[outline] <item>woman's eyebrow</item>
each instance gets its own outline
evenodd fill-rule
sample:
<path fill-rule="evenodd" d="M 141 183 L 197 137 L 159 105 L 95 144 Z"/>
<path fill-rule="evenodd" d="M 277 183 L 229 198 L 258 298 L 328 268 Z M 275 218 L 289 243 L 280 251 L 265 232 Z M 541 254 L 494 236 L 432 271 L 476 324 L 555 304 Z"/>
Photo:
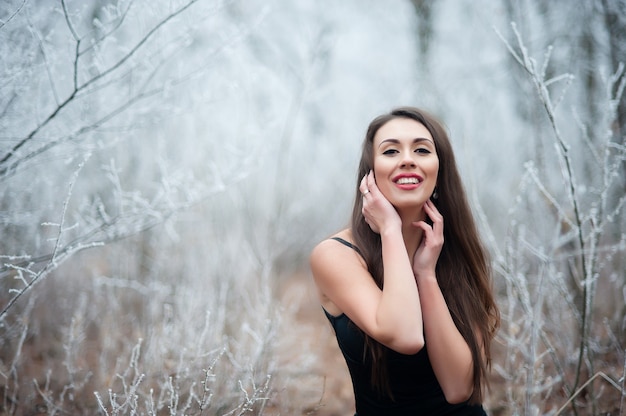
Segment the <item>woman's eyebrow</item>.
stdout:
<path fill-rule="evenodd" d="M 389 139 L 382 140 L 380 144 L 379 143 L 379 147 L 385 143 L 390 143 L 399 144 L 400 140 L 393 138 L 387 138 Z M 416 143 L 424 141 L 434 144 L 432 140 L 425 137 L 420 137 L 413 139 L 412 143 Z"/>

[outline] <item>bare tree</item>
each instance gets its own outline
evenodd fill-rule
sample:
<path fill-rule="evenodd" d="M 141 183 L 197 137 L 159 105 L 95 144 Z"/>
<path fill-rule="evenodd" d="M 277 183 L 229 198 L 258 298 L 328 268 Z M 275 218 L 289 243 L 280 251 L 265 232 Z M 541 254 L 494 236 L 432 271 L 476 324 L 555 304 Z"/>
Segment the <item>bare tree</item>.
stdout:
<path fill-rule="evenodd" d="M 21 212 L 7 212 L 6 227 L 17 236 L 15 240 L 5 239 L 2 249 L 4 261 L 0 274 L 3 282 L 17 277 L 21 284 L 11 286 L 12 297 L 2 305 L 0 320 L 18 299 L 39 280 L 48 275 L 67 259 L 82 250 L 126 238 L 161 223 L 172 214 L 193 204 L 199 195 L 191 197 L 191 192 L 173 199 L 173 194 L 190 185 L 186 183 L 166 183 L 170 178 L 162 177 L 162 195 L 152 200 L 143 199 L 127 194 L 113 165 L 107 178 L 113 191 L 109 202 L 93 198 L 91 207 L 84 207 L 85 225 L 78 230 L 68 217 L 75 185 L 84 166 L 92 156 L 118 146 L 132 146 L 130 138 L 138 132 L 125 126 L 138 122 L 147 105 L 154 106 L 168 90 L 188 81 L 194 74 L 192 70 L 173 77 L 165 69 L 187 41 L 184 36 L 164 44 L 156 39 L 167 27 L 175 24 L 197 1 L 191 0 L 146 24 L 146 30 L 134 38 L 127 31 L 127 20 L 135 2 L 106 3 L 97 9 L 102 17 L 93 17 L 93 24 L 83 25 L 82 9 L 71 9 L 65 0 L 56 5 L 26 5 L 22 2 L 1 29 L 8 64 L 4 69 L 2 124 L 5 136 L 0 163 L 0 180 L 3 185 L 2 199 L 5 207 L 15 209 L 15 198 L 24 199 L 30 193 L 35 206 L 27 208 L 35 215 L 42 205 L 53 204 L 59 213 L 55 219 L 48 220 L 44 227 L 56 231 L 49 249 L 43 248 L 31 254 L 29 244 L 23 245 L 29 230 L 13 218 Z M 69 35 L 68 53 L 58 53 L 53 38 L 60 32 Z M 63 18 L 47 23 L 43 18 L 49 13 Z M 118 46 L 117 39 L 129 38 L 129 45 Z M 59 198 L 48 200 L 39 198 L 51 192 Z M 201 190 L 197 184 L 195 190 L 206 196 L 209 189 Z M 58 174 L 61 182 L 52 182 Z M 23 188 L 29 181 L 33 186 Z M 70 167 L 59 166 L 59 162 Z"/>
<path fill-rule="evenodd" d="M 276 278 L 293 269 L 310 243 L 308 232 L 330 215 L 314 206 L 301 183 L 316 167 L 291 158 L 292 153 L 309 154 L 310 143 L 300 138 L 303 122 L 320 128 L 319 113 L 306 99 L 321 78 L 329 49 L 329 24 L 323 20 L 313 37 L 256 30 L 271 9 L 263 2 L 210 1 L 139 1 L 47 2 L 32 0 L 13 3 L 7 16 L 1 15 L 0 50 L 7 58 L 0 63 L 0 204 L 2 208 L 0 252 L 0 338 L 8 340 L 0 348 L 0 408 L 11 415 L 32 410 L 54 414 L 160 414 L 261 414 L 271 402 L 287 412 L 303 404 L 275 400 L 277 379 L 276 337 L 282 322 L 293 319 L 275 303 Z M 275 23 L 298 14 L 298 5 L 272 16 Z M 306 376 L 306 362 L 283 377 Z M 336 148 L 335 137 L 328 137 L 329 152 Z M 254 168 L 263 175 L 250 175 Z"/>
<path fill-rule="evenodd" d="M 148 333 L 163 331 L 163 335 L 174 342 L 186 328 L 163 327 L 173 289 L 148 279 L 155 276 L 146 270 L 126 280 L 115 276 L 117 270 L 134 263 L 137 247 L 145 259 L 156 239 L 149 231 L 157 227 L 167 232 L 173 218 L 194 210 L 202 202 L 219 194 L 227 184 L 235 184 L 248 174 L 244 163 L 234 171 L 217 169 L 213 160 L 204 158 L 202 168 L 188 169 L 165 157 L 177 144 L 158 139 L 158 130 L 171 128 L 163 121 L 190 111 L 196 98 L 189 88 L 206 75 L 207 67 L 236 36 L 205 49 L 201 56 L 184 52 L 196 47 L 190 17 L 203 18 L 219 11 L 220 6 L 200 8 L 197 0 L 148 4 L 134 1 L 74 2 L 63 0 L 54 3 L 31 1 L 3 3 L 0 30 L 0 47 L 3 57 L 0 67 L 0 199 L 1 213 L 0 272 L 0 330 L 4 341 L 0 353 L 0 409 L 14 415 L 29 407 L 44 409 L 49 415 L 64 411 L 87 413 L 93 411 L 93 398 L 81 396 L 107 386 L 112 395 L 107 399 L 98 396 L 97 406 L 106 413 L 117 414 L 136 411 L 138 385 L 160 386 L 154 377 L 146 377 L 141 369 L 158 355 L 150 342 L 145 353 L 135 335 L 126 340 L 134 345 L 125 369 L 117 367 L 126 346 L 105 345 L 112 330 L 133 331 L 146 324 Z M 159 389 L 161 397 L 151 398 L 149 407 L 155 412 L 169 406 L 173 414 L 197 407 L 201 410 L 213 405 L 247 410 L 263 404 L 270 380 L 258 385 L 246 358 L 232 348 L 215 347 L 225 328 L 202 317 L 189 325 L 191 344 L 203 349 L 193 356 L 200 372 L 206 360 L 214 364 L 204 372 L 207 381 L 199 394 L 193 376 L 166 381 Z M 53 295 L 56 286 L 49 284 L 44 291 L 32 290 L 56 273 L 63 276 L 62 291 L 77 295 L 77 310 L 67 313 Z M 49 349 L 64 349 L 64 359 L 51 363 L 44 381 L 29 354 L 46 344 Z M 239 386 L 214 387 L 216 373 L 223 380 L 232 376 L 239 380 Z M 36 341 L 34 347 L 28 338 L 45 339 L 45 333 L 55 331 L 51 338 L 63 337 L 59 344 Z M 138 323 L 118 323 L 131 312 L 147 315 Z M 100 358 L 90 356 L 88 343 L 102 341 Z M 224 306 L 227 287 L 211 295 Z M 263 334 L 261 344 L 272 338 L 271 327 Z M 97 316 L 98 309 L 110 311 L 111 317 Z M 142 304 L 141 299 L 153 297 L 157 304 Z M 207 354 L 202 343 L 208 341 L 214 350 Z M 30 394 L 38 398 L 34 404 L 23 401 Z M 249 336 L 257 336 L 255 326 L 247 328 Z M 99 257 L 84 254 L 98 247 Z M 102 274 L 91 275 L 96 267 L 103 267 Z M 177 403 L 183 394 L 187 402 Z M 150 139 L 152 148 L 144 145 Z"/>
<path fill-rule="evenodd" d="M 570 405 L 576 415 L 582 411 L 597 415 L 601 403 L 619 407 L 619 400 L 606 400 L 612 393 L 594 388 L 594 381 L 602 380 L 622 395 L 623 387 L 618 382 L 622 366 L 607 365 L 598 355 L 611 351 L 611 361 L 621 363 L 625 357 L 618 334 L 623 333 L 623 315 L 605 315 L 607 308 L 599 308 L 597 296 L 600 287 L 605 293 L 620 292 L 626 287 L 619 273 L 619 265 L 624 256 L 623 242 L 624 234 L 622 217 L 626 203 L 626 198 L 621 191 L 620 173 L 626 162 L 626 149 L 623 144 L 615 143 L 611 127 L 618 119 L 617 104 L 623 95 L 626 81 L 622 64 L 606 81 L 606 99 L 597 103 L 596 132 L 604 132 L 591 142 L 584 126 L 580 127 L 577 142 L 563 134 L 563 118 L 559 106 L 574 79 L 572 74 L 550 72 L 552 49 L 548 47 L 541 63 L 531 55 L 515 26 L 516 46 L 507 43 L 511 55 L 525 72 L 534 87 L 549 125 L 563 182 L 562 188 L 552 186 L 550 179 L 531 162 L 527 166 L 527 177 L 520 191 L 519 214 L 525 210 L 541 227 L 533 227 L 516 214 L 505 253 L 499 253 L 498 269 L 506 283 L 505 325 L 501 336 L 507 346 L 506 359 L 501 374 L 510 384 L 507 390 L 507 403 L 525 414 L 556 411 L 559 415 Z M 542 401 L 563 389 L 566 394 L 561 408 L 542 408 Z M 576 159 L 573 150 L 578 142 L 585 144 L 594 157 L 582 163 Z M 619 296 L 614 299 L 603 298 L 604 302 L 621 303 Z M 553 222 L 550 228 L 545 221 L 546 211 Z M 515 374 L 513 368 L 521 365 L 525 371 Z M 522 392 L 515 388 L 515 384 L 523 385 Z M 567 275 L 572 280 L 566 285 L 564 279 Z M 575 111 L 570 118 L 576 119 Z"/>

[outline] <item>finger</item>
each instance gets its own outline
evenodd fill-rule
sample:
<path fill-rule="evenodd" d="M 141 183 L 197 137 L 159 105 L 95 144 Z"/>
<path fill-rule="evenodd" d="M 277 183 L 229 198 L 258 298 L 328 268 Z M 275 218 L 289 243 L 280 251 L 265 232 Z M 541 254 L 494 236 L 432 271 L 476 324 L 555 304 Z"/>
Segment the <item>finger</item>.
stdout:
<path fill-rule="evenodd" d="M 429 224 L 424 221 L 415 221 L 417 222 L 413 222 L 412 225 L 423 230 L 425 237 L 426 235 L 427 234 L 432 233 L 433 229 Z"/>
<path fill-rule="evenodd" d="M 364 196 L 369 191 L 367 183 L 367 175 L 365 175 L 362 179 L 359 186 L 359 190 L 363 195 Z"/>
<path fill-rule="evenodd" d="M 374 174 L 372 170 L 371 169 L 366 178 L 367 180 L 367 186 L 370 192 L 373 192 L 373 194 L 378 194 L 379 190 L 377 186 Z"/>
<path fill-rule="evenodd" d="M 443 222 L 443 217 L 436 207 L 432 201 L 428 200 L 424 205 L 424 209 L 426 213 L 433 222 L 433 223 L 438 222 Z"/>
<path fill-rule="evenodd" d="M 424 209 L 430 218 L 430 219 L 434 221 L 435 219 L 443 221 L 443 217 L 435 205 L 434 201 L 428 200 L 424 205 Z"/>
<path fill-rule="evenodd" d="M 432 227 L 424 221 L 421 221 L 412 223 L 416 228 L 420 228 L 423 232 L 422 239 L 420 243 L 420 247 L 427 247 L 431 249 L 440 249 L 443 244 L 444 239 L 442 234 L 436 227 Z"/>
<path fill-rule="evenodd" d="M 432 236 L 433 240 L 443 240 L 443 233 L 444 225 L 443 218 L 439 212 L 429 207 L 425 206 L 425 210 L 432 222 L 432 226 L 430 228 L 432 232 Z"/>
<path fill-rule="evenodd" d="M 432 235 L 439 239 L 443 240 L 444 222 L 443 216 L 441 214 L 437 209 L 432 201 L 428 201 L 424 206 L 425 213 L 427 214 L 433 224 L 431 228 L 434 234 Z"/>

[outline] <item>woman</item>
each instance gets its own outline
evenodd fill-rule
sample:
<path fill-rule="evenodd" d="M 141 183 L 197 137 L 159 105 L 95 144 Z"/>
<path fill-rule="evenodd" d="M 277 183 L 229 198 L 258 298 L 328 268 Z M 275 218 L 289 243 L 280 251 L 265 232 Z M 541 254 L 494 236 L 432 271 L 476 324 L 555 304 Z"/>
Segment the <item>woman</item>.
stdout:
<path fill-rule="evenodd" d="M 442 125 L 430 115 L 416 108 L 404 107 L 373 119 L 365 137 L 358 174 L 358 185 L 350 227 L 319 243 L 311 254 L 310 263 L 323 308 L 334 329 L 352 378 L 357 415 L 485 415 L 481 404 L 490 358 L 490 343 L 499 324 L 499 315 L 492 292 L 487 254 L 480 241 L 456 165 L 450 142 Z"/>

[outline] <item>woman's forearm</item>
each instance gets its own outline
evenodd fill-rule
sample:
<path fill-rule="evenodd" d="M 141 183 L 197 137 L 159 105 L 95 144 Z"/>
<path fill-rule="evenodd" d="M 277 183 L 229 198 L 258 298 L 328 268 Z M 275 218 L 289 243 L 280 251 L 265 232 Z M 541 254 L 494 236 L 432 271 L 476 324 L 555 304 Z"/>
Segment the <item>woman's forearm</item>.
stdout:
<path fill-rule="evenodd" d="M 473 389 L 473 360 L 470 348 L 456 326 L 452 318 L 435 276 L 419 276 L 418 285 L 421 302 L 424 330 L 430 361 L 436 376 L 441 386 L 447 401 L 451 403 L 457 403 L 465 401 L 471 396 Z"/>
<path fill-rule="evenodd" d="M 385 343 L 393 349 L 406 354 L 415 353 L 420 350 L 423 345 L 423 333 L 422 316 L 419 293 L 413 274 L 411 264 L 404 242 L 400 228 L 381 231 L 382 248 L 382 255 L 384 271 L 384 282 L 383 291 L 376 315 L 379 326 L 386 329 L 385 333 L 389 338 Z"/>

